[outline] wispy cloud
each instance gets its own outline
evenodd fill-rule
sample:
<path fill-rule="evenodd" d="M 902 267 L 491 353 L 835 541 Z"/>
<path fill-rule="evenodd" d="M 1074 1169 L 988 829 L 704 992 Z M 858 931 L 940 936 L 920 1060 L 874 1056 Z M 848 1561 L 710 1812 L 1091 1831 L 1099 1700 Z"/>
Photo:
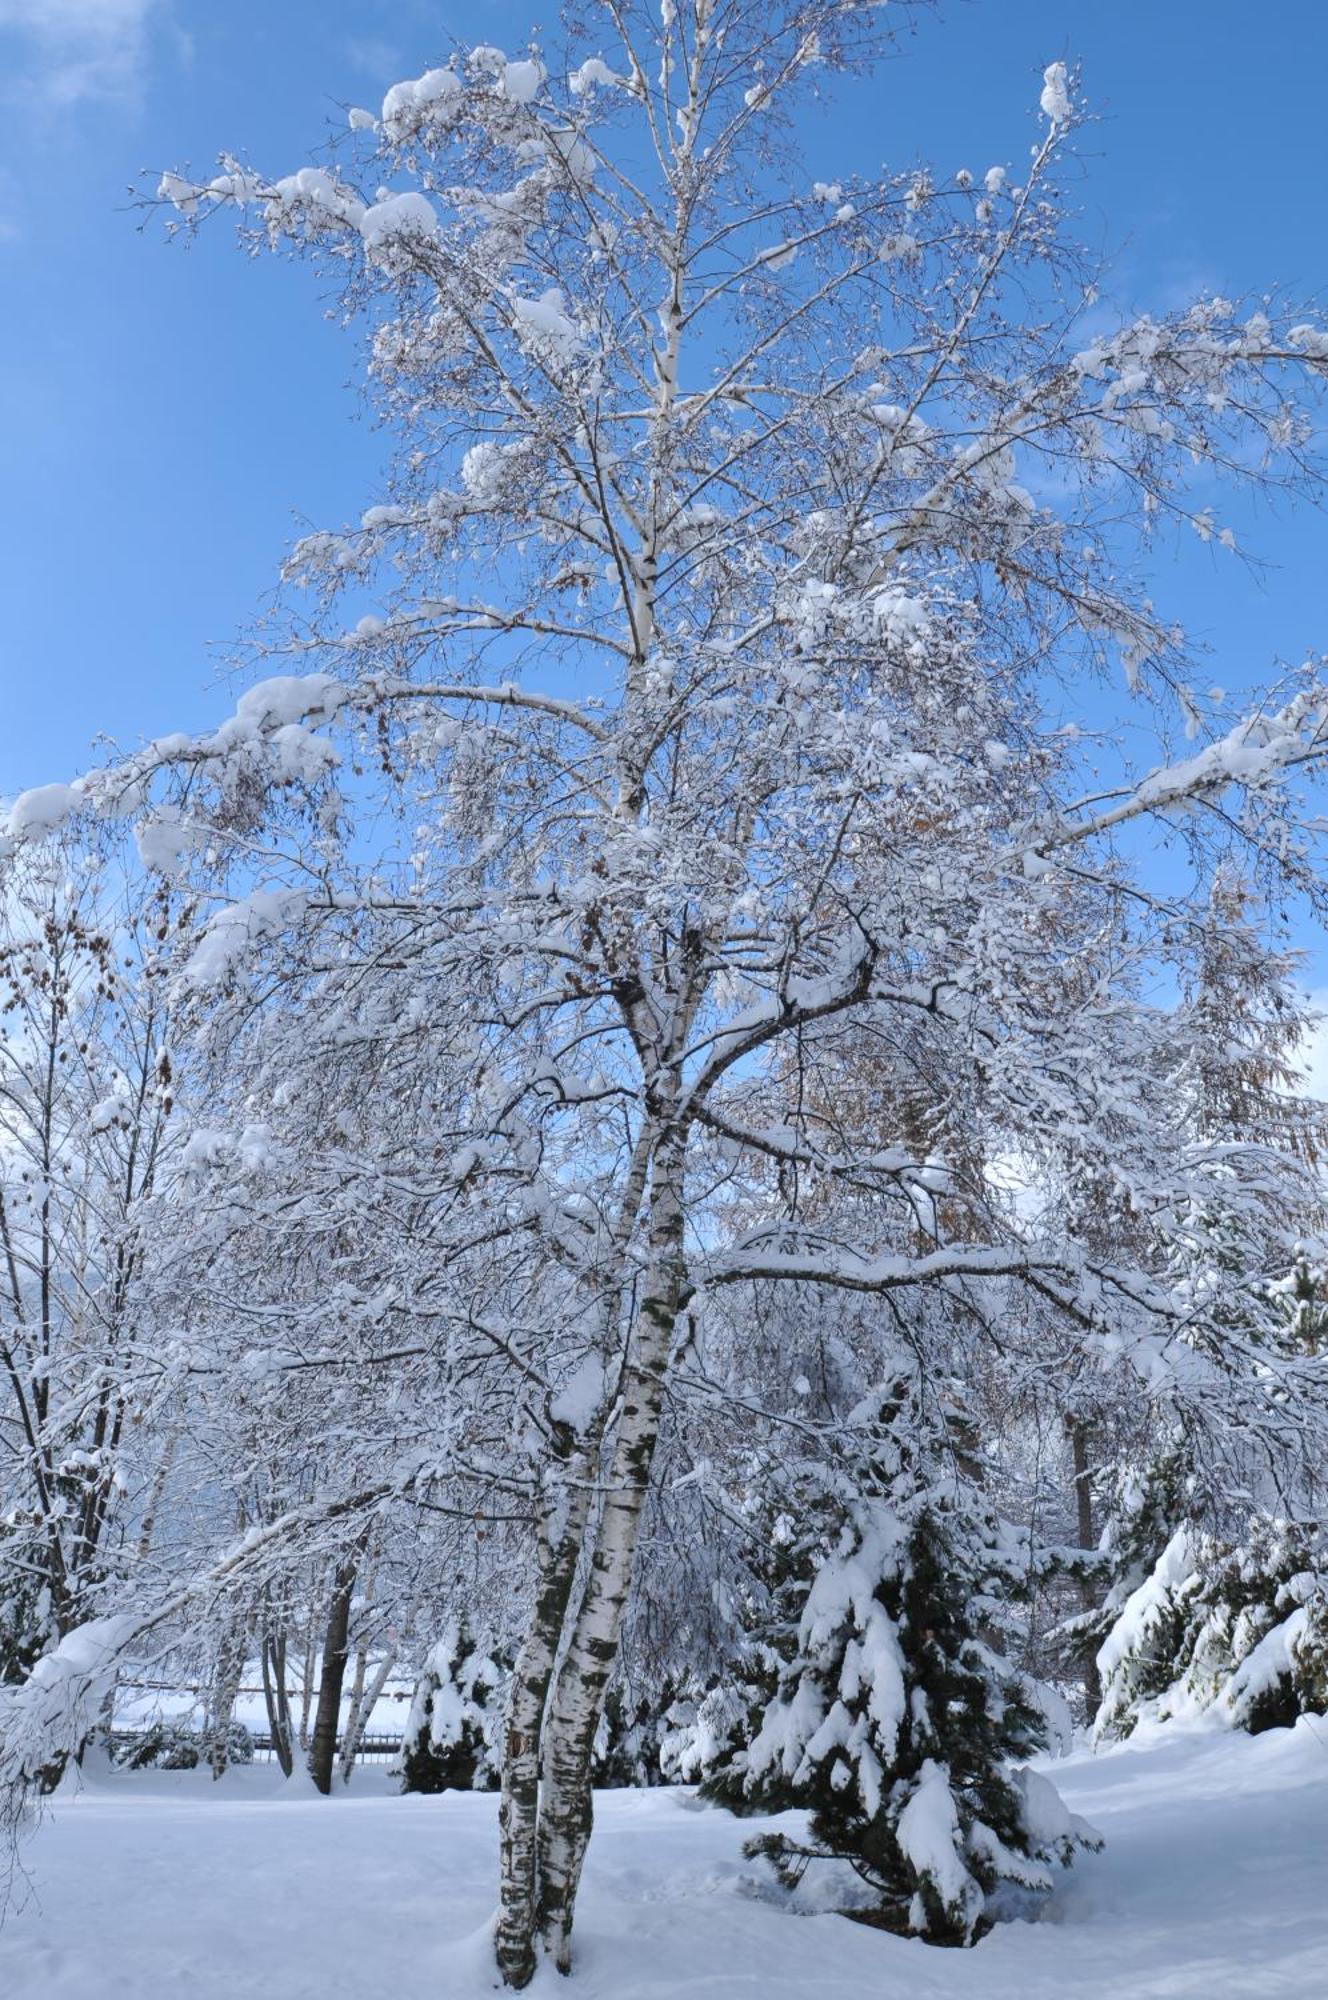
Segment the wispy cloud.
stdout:
<path fill-rule="evenodd" d="M 395 80 L 402 71 L 402 59 L 395 45 L 387 40 L 371 37 L 351 37 L 342 41 L 341 48 L 346 59 L 357 69 L 378 81 L 389 83 Z"/>
<path fill-rule="evenodd" d="M 35 96 L 50 107 L 68 106 L 91 100 L 133 100 L 141 88 L 147 60 L 149 33 L 154 19 L 163 13 L 168 0 L 0 0 L 0 72 L 5 96 Z"/>

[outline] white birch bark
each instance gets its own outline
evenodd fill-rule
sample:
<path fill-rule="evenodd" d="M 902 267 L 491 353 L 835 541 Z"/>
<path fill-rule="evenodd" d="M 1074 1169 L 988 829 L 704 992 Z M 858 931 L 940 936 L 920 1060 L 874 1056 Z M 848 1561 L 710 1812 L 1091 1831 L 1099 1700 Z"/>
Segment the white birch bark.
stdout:
<path fill-rule="evenodd" d="M 540 1809 L 541 1754 L 546 1704 L 586 1530 L 592 1487 L 584 1454 L 578 1452 L 540 1524 L 540 1571 L 533 1612 L 515 1664 L 506 1712 L 500 1812 L 500 1906 L 495 1955 L 505 1984 L 518 1989 L 528 1984 L 535 1971 L 538 1898 L 537 1845 Z"/>
<path fill-rule="evenodd" d="M 649 1267 L 623 1378 L 612 1460 L 596 1543 L 577 1616 L 558 1671 L 545 1731 L 538 1841 L 539 1923 L 542 1942 L 560 1971 L 569 1972 L 574 1907 L 592 1822 L 591 1757 L 610 1677 L 617 1658 L 658 1431 L 661 1400 L 676 1318 L 684 1297 L 682 1174 L 682 1139 L 671 1132 L 661 1141 L 652 1178 Z"/>
<path fill-rule="evenodd" d="M 223 1776 L 229 1764 L 229 1739 L 235 1704 L 240 1689 L 247 1648 L 248 1633 L 245 1621 L 240 1619 L 226 1631 L 220 1646 L 208 1725 L 210 1740 L 209 1762 L 214 1782 Z"/>

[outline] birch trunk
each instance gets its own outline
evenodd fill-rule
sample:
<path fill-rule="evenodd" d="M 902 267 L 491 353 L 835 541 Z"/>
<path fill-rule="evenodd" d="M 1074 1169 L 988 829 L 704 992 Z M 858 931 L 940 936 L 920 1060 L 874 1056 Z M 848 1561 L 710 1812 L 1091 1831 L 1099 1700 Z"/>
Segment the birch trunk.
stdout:
<path fill-rule="evenodd" d="M 241 1682 L 246 1654 L 246 1629 L 241 1621 L 226 1632 L 220 1648 L 213 1694 L 211 1700 L 209 1762 L 214 1782 L 223 1776 L 229 1764 L 229 1740 L 234 1708 Z"/>
<path fill-rule="evenodd" d="M 538 1920 L 542 1943 L 561 1973 L 570 1971 L 574 1907 L 593 1818 L 591 1771 L 594 1741 L 619 1648 L 658 1433 L 664 1383 L 677 1315 L 685 1298 L 681 1140 L 671 1137 L 661 1142 L 652 1179 L 650 1263 L 622 1381 L 621 1401 L 607 1490 L 595 1548 L 578 1614 L 558 1671 L 545 1731 L 537 1852 Z"/>
<path fill-rule="evenodd" d="M 357 1647 L 355 1665 L 347 1711 L 347 1721 L 343 1737 L 340 1771 L 343 1784 L 348 1784 L 362 1727 L 365 1687 L 368 1668 L 368 1637 L 364 1636 Z M 376 1572 L 370 1567 L 363 1588 L 363 1600 L 366 1612 L 372 1604 L 376 1579 Z"/>
<path fill-rule="evenodd" d="M 363 1734 L 397 1660 L 397 1652 L 394 1646 L 386 1654 L 366 1687 L 361 1687 L 358 1694 L 353 1693 L 343 1745 L 340 1769 L 343 1784 L 349 1785 Z"/>
<path fill-rule="evenodd" d="M 569 1471 L 580 1476 L 561 1482 L 558 1495 L 541 1520 L 539 1581 L 532 1616 L 516 1660 L 506 1709 L 500 1811 L 500 1906 L 495 1956 L 505 1985 L 524 1988 L 535 1973 L 538 1920 L 537 1848 L 542 1740 L 546 1704 L 584 1538 L 591 1497 L 589 1466 L 579 1454 Z"/>
<path fill-rule="evenodd" d="M 314 1610 L 311 1604 L 305 1615 L 301 1656 L 300 1713 L 298 1740 L 300 1749 L 307 1753 L 310 1746 L 310 1726 L 314 1696 Z"/>
<path fill-rule="evenodd" d="M 595 1472 L 607 1423 L 608 1405 L 602 1399 L 600 1409 L 578 1438 L 569 1428 L 555 1425 L 550 1476 L 537 1501 L 538 1573 L 531 1618 L 513 1672 L 505 1719 L 500 1826 L 500 1908 L 495 1955 L 505 1985 L 523 1988 L 534 1975 L 539 1924 L 539 1819 L 545 1719 L 554 1671 L 570 1619 L 575 1584 L 596 1491 Z M 629 1234 L 649 1186 L 654 1130 L 639 1136 L 617 1224 L 620 1243 Z M 600 1356 L 606 1367 L 616 1348 L 626 1267 L 622 1265 L 601 1284 L 598 1306 Z"/>

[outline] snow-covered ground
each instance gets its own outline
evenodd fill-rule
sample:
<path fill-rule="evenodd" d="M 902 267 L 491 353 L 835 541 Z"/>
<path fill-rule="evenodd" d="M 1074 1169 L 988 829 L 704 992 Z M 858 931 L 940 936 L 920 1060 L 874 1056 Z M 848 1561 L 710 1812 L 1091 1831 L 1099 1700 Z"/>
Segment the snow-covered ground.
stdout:
<path fill-rule="evenodd" d="M 1075 1867 L 1039 1922 L 1004 1925 L 971 1952 L 944 1951 L 885 1936 L 834 1916 L 792 1916 L 746 1893 L 742 1840 L 753 1828 L 676 1792 L 601 1793 L 578 1935 L 576 1984 L 543 1975 L 536 1989 L 576 2000 L 858 2000 L 874 1995 L 1019 2000 L 1323 2000 L 1328 1993 L 1328 1721 L 1257 1737 L 1175 1733 L 1056 1767 L 1068 1803 L 1097 1822 L 1109 1845 Z M 98 1776 L 76 1796 L 61 1795 L 26 1853 L 30 1882 L 0 1933 L 0 1995 L 15 2000 L 438 2000 L 478 2000 L 492 1991 L 487 1928 L 494 1887 L 495 1801 L 485 1797 L 392 1798 L 382 1773 L 362 1773 L 362 1788 L 329 1802 L 261 1767 L 234 1773 L 217 1788 L 195 1772 Z"/>

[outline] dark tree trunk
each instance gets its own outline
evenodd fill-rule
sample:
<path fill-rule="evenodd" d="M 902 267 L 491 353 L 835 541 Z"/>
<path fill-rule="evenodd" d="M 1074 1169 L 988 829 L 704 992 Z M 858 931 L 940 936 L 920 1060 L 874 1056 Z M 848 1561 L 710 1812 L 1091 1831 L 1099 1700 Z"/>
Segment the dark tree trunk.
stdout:
<path fill-rule="evenodd" d="M 1078 1540 L 1081 1549 L 1088 1551 L 1096 1546 L 1090 1449 L 1090 1425 L 1084 1418 L 1072 1418 L 1069 1423 L 1072 1453 Z M 1101 1683 L 1096 1662 L 1096 1647 L 1090 1640 L 1081 1657 L 1080 1667 L 1089 1722 L 1100 1708 L 1102 1696 Z M 1085 1574 L 1080 1584 L 1081 1604 L 1085 1611 L 1096 1610 L 1098 1598 L 1097 1587 L 1092 1578 Z"/>
<path fill-rule="evenodd" d="M 286 1777 L 291 1776 L 293 1769 L 293 1745 L 286 1679 L 286 1641 L 284 1629 L 276 1631 L 267 1628 L 262 1635 L 261 1660 L 263 1687 L 271 1742 L 280 1768 Z"/>
<path fill-rule="evenodd" d="M 357 1568 L 357 1558 L 351 1555 L 338 1566 L 334 1579 L 323 1650 L 318 1700 L 308 1763 L 309 1772 L 317 1789 L 325 1795 L 331 1794 L 341 1702 L 348 1660 L 350 1614 Z"/>

